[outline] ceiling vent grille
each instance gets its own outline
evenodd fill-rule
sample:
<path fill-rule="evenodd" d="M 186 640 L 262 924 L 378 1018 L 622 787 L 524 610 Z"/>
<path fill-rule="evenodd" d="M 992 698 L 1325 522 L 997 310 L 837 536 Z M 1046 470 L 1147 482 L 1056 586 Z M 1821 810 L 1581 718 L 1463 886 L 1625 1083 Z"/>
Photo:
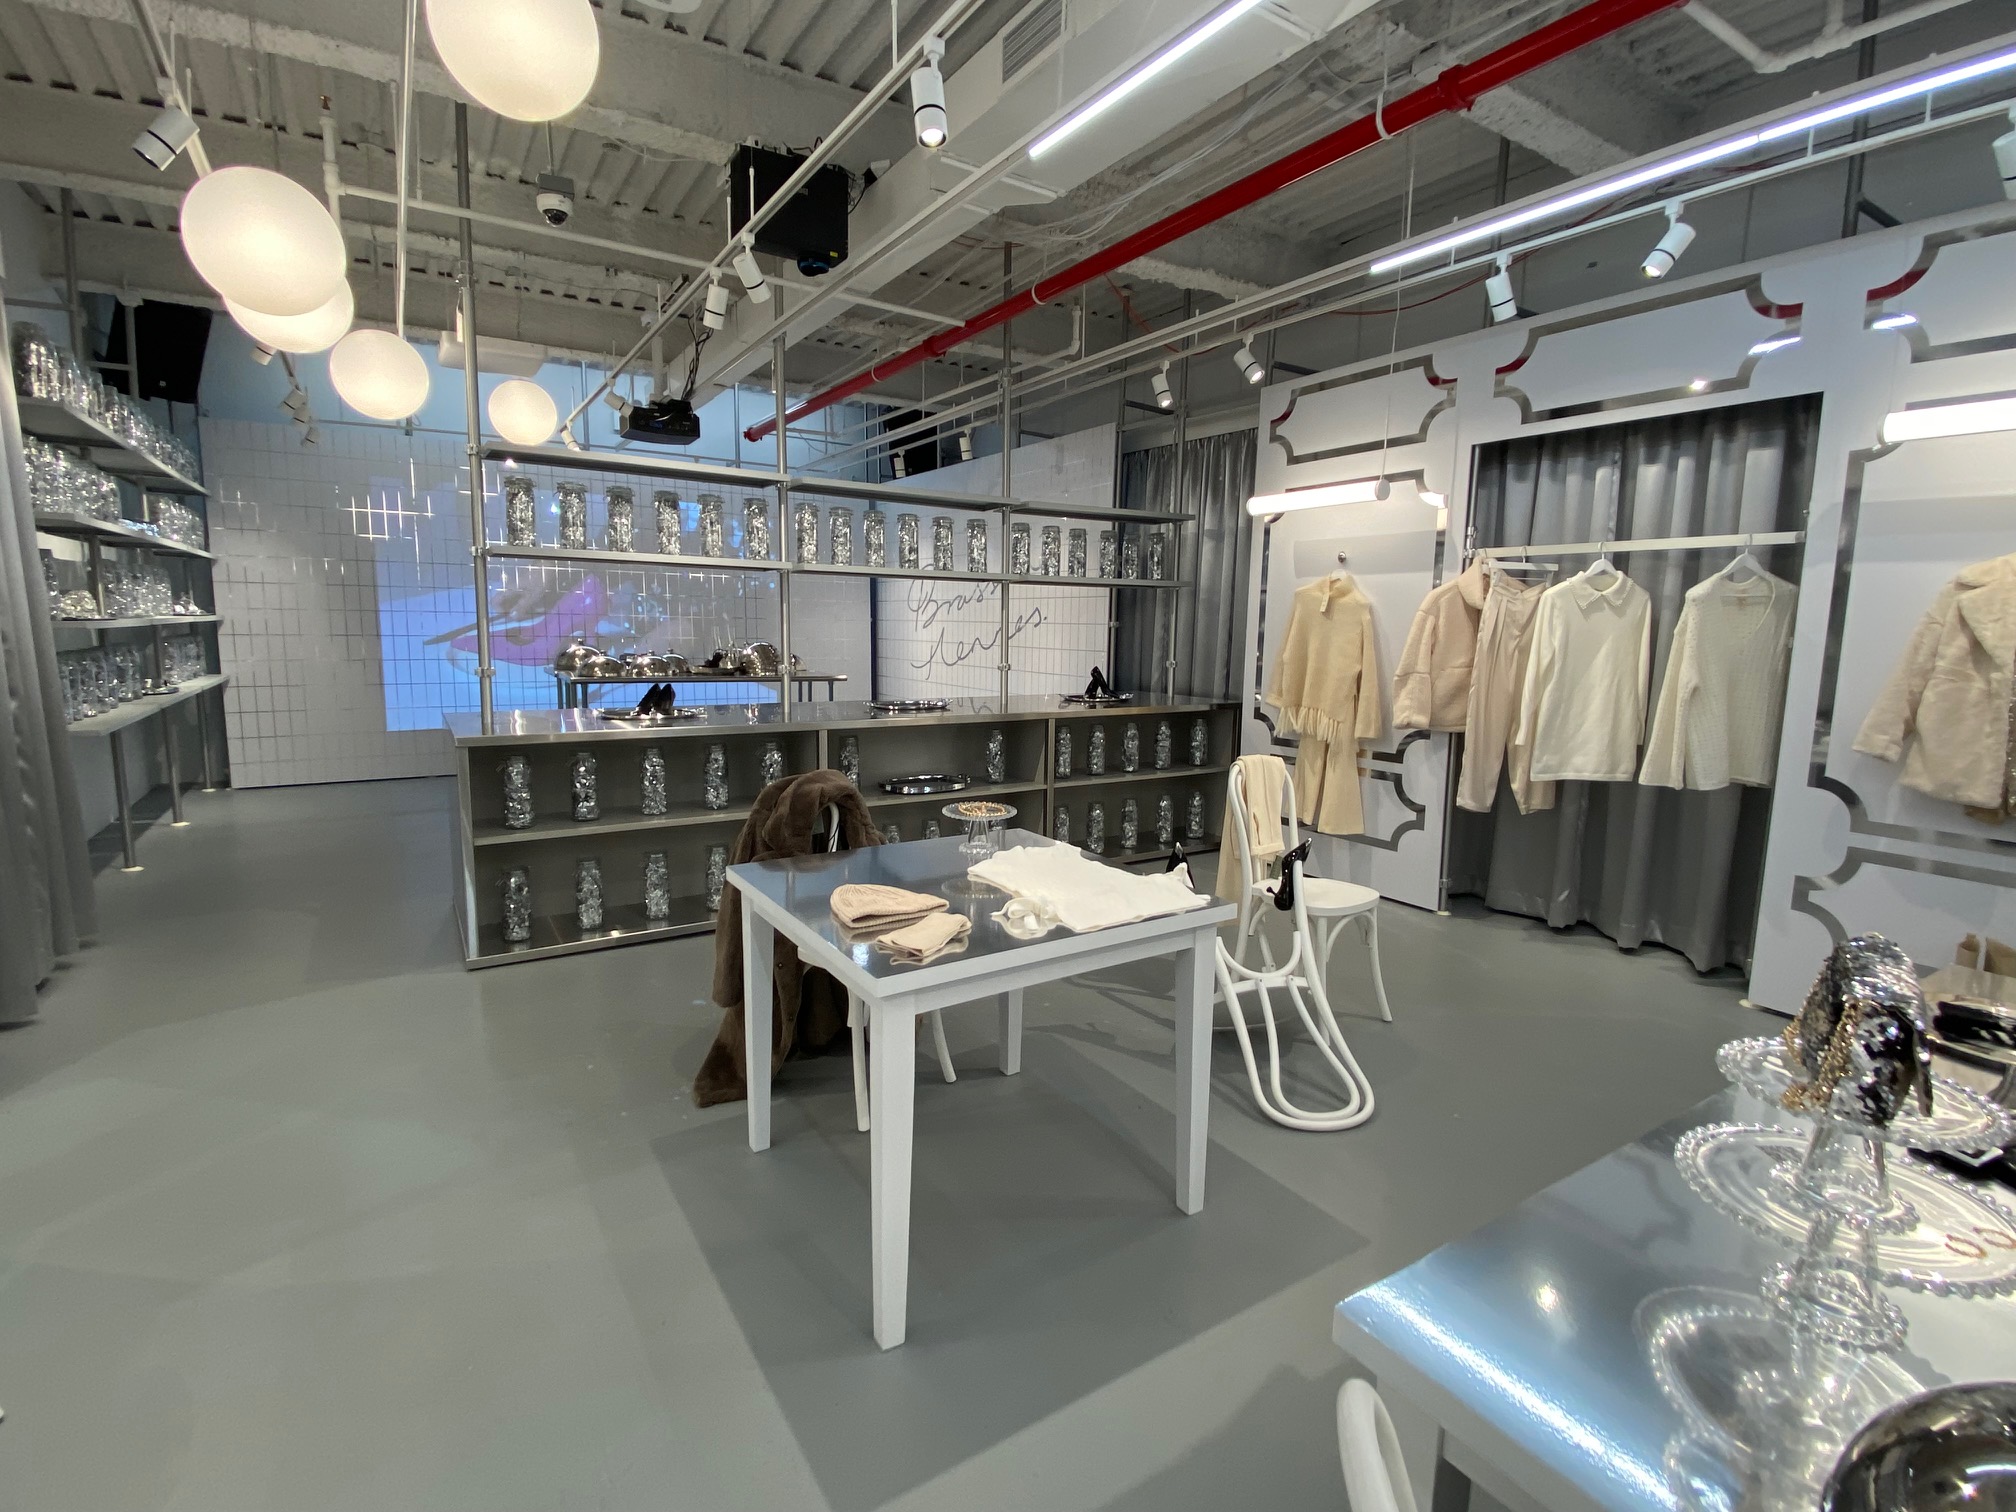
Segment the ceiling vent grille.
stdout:
<path fill-rule="evenodd" d="M 1007 84 L 1061 38 L 1064 18 L 1064 0 L 1040 0 L 1004 31 L 1002 50 L 1002 83 Z"/>

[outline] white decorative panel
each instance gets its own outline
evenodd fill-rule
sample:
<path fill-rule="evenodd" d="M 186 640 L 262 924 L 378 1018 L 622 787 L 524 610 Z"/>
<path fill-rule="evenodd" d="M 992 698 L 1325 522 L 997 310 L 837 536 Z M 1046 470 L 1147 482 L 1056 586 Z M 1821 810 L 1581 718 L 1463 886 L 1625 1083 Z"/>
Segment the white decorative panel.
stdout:
<path fill-rule="evenodd" d="M 1685 393 L 1696 380 L 1714 382 L 1734 378 L 1749 359 L 1749 347 L 1784 330 L 1784 322 L 1758 314 L 1745 291 L 1732 291 L 1539 335 L 1525 363 L 1503 377 L 1503 385 L 1523 395 L 1536 413 L 1656 393 Z"/>
<path fill-rule="evenodd" d="M 1948 345 L 2016 332 L 2016 305 L 2005 298 L 1982 298 L 1982 289 L 1993 287 L 2008 288 L 2016 281 L 2016 234 L 2002 234 L 1940 246 L 1930 267 L 1914 286 L 1887 301 L 1888 309 L 1915 314 L 1927 340 L 1936 345 Z"/>
<path fill-rule="evenodd" d="M 1389 373 L 1384 371 L 1345 379 L 1305 380 L 1287 390 L 1292 407 L 1286 417 L 1265 427 L 1263 437 L 1290 467 L 1333 461 L 1337 465 L 1315 469 L 1310 479 L 1296 475 L 1287 486 L 1302 486 L 1319 474 L 1330 480 L 1373 475 L 1379 468 L 1364 466 L 1368 449 L 1376 459 L 1378 449 L 1400 440 L 1418 440 L 1428 415 L 1446 400 L 1446 391 L 1431 382 L 1425 364 L 1414 363 Z"/>

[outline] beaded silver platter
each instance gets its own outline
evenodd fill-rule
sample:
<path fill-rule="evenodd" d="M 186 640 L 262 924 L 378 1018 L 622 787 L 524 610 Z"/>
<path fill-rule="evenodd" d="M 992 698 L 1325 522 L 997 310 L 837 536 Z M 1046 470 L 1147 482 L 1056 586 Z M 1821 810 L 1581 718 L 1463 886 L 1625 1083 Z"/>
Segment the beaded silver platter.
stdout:
<path fill-rule="evenodd" d="M 899 699 L 895 700 L 873 700 L 867 704 L 872 713 L 889 714 L 943 712 L 949 709 L 949 699 Z"/>
<path fill-rule="evenodd" d="M 964 790 L 972 785 L 972 778 L 961 774 L 932 774 L 928 773 L 882 780 L 877 784 L 885 793 L 902 796 L 927 796 Z"/>
<path fill-rule="evenodd" d="M 706 710 L 699 707 L 679 707 L 663 712 L 639 713 L 632 707 L 596 709 L 598 717 L 609 722 L 639 727 L 657 727 L 703 718 Z"/>
<path fill-rule="evenodd" d="M 1876 1128 L 1855 1120 L 1842 1120 L 1856 1132 L 1874 1135 L 1906 1148 L 1967 1154 L 2000 1148 L 2016 1140 L 2016 1118 L 1988 1099 L 1944 1077 L 1933 1076 L 1933 1111 L 1929 1118 L 1917 1113 L 1907 1104 L 1887 1127 Z M 1717 1051 L 1716 1066 L 1727 1079 L 1776 1107 L 1795 1079 L 1784 1065 L 1782 1043 L 1775 1037 L 1755 1037 L 1728 1042 Z"/>

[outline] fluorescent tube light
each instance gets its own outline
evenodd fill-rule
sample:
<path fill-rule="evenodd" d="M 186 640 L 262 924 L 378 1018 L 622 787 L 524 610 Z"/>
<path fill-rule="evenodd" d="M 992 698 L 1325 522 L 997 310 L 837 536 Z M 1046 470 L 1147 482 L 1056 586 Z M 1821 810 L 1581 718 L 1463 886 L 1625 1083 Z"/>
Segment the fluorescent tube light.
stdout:
<path fill-rule="evenodd" d="M 1234 0 L 1157 55 L 1118 81 L 1036 141 L 1029 149 L 1031 159 L 1039 158 L 1197 48 L 1259 4 L 1262 0 Z"/>
<path fill-rule="evenodd" d="M 1882 426 L 1882 439 L 1887 443 L 2016 429 L 2016 398 L 2003 398 L 1896 411 L 1887 415 Z"/>
<path fill-rule="evenodd" d="M 1377 274 L 1411 265 L 1533 223 L 1655 183 L 1771 142 L 2016 67 L 2016 49 L 2010 49 L 1860 96 L 1671 158 L 1389 255 L 1372 263 L 1368 271 Z"/>
<path fill-rule="evenodd" d="M 1386 499 L 1391 491 L 1387 482 L 1382 478 L 1304 488 L 1252 496 L 1247 503 L 1247 512 L 1255 517 L 1284 513 L 1301 509 L 1372 502 Z"/>

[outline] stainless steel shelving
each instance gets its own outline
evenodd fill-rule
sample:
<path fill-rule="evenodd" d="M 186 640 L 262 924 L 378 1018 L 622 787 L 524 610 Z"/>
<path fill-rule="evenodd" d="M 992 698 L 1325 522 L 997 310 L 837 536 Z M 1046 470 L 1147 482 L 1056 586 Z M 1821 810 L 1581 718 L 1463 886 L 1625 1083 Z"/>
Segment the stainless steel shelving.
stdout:
<path fill-rule="evenodd" d="M 175 469 L 138 450 L 88 416 L 77 412 L 59 402 L 24 394 L 17 398 L 22 428 L 30 436 L 80 447 L 94 466 L 156 492 L 168 492 L 207 497 L 207 489 Z"/>
<path fill-rule="evenodd" d="M 214 614 L 203 615 L 132 617 L 90 620 L 57 619 L 50 622 L 57 629 L 118 630 L 166 628 L 181 625 L 215 624 L 221 622 L 221 616 Z"/>
<path fill-rule="evenodd" d="M 59 512 L 42 511 L 33 515 L 36 532 L 57 536 L 99 540 L 112 546 L 145 550 L 164 555 L 180 556 L 212 562 L 216 560 L 214 553 L 161 537 L 137 528 L 131 522 L 98 520 Z"/>

